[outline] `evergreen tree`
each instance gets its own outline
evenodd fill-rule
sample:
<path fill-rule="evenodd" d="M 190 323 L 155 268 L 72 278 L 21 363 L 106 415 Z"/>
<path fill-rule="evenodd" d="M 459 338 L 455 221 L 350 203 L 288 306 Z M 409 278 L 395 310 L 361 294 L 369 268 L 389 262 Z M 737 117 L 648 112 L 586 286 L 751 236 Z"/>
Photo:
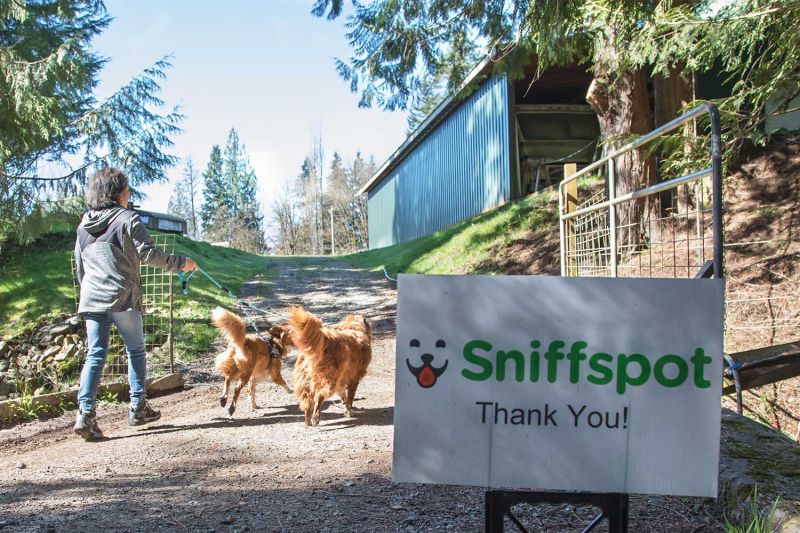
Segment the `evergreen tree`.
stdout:
<path fill-rule="evenodd" d="M 316 216 L 317 205 L 316 200 L 316 181 L 317 171 L 315 159 L 307 155 L 302 163 L 301 169 L 297 177 L 297 205 L 300 212 L 301 226 L 299 241 L 299 249 L 301 253 L 316 254 L 318 239 Z"/>
<path fill-rule="evenodd" d="M 352 195 L 349 209 L 353 235 L 352 235 L 354 251 L 368 247 L 368 200 L 366 194 L 357 195 L 357 193 L 372 177 L 377 171 L 377 164 L 372 156 L 366 161 L 359 152 L 354 160 L 348 173 L 348 189 L 352 191 Z"/>
<path fill-rule="evenodd" d="M 205 233 L 209 238 L 228 242 L 232 247 L 255 253 L 264 252 L 265 246 L 262 224 L 263 218 L 257 197 L 258 193 L 257 180 L 237 131 L 231 128 L 223 151 L 217 144 L 212 148 L 208 166 L 203 176 L 205 185 L 202 217 Z"/>
<path fill-rule="evenodd" d="M 439 104 L 444 98 L 443 89 L 437 85 L 436 80 L 432 77 L 423 79 L 418 90 L 412 95 L 407 122 L 407 128 L 406 135 L 409 136 L 418 128 L 427 117 Z"/>
<path fill-rule="evenodd" d="M 38 209 L 37 204 L 44 196 L 74 194 L 85 185 L 86 177 L 93 169 L 108 165 L 118 166 L 129 175 L 134 193 L 138 185 L 165 179 L 164 172 L 178 160 L 164 151 L 171 146 L 171 137 L 180 132 L 178 125 L 182 117 L 175 108 L 165 113 L 158 110 L 164 104 L 158 97 L 159 83 L 170 64 L 166 59 L 160 60 L 100 104 L 93 94 L 104 60 L 93 50 L 92 40 L 106 29 L 111 20 L 100 0 L 37 0 L 37 1 L 0 1 L 0 120 L 0 240 L 6 239 L 19 221 Z M 56 163 L 69 168 L 76 158 L 83 159 L 83 164 L 69 171 L 65 176 L 44 180 L 37 176 L 40 165 Z"/>
<path fill-rule="evenodd" d="M 242 248 L 251 251 L 262 251 L 264 247 L 264 240 L 261 226 L 263 219 L 257 197 L 258 192 L 256 176 L 247 157 L 244 145 L 240 142 L 238 132 L 232 128 L 229 134 L 223 154 L 223 180 L 226 185 L 230 199 L 229 217 L 235 219 L 238 225 L 244 229 L 246 236 L 239 235 L 238 241 L 243 243 Z"/>
<path fill-rule="evenodd" d="M 232 203 L 230 199 L 223 175 L 223 163 L 220 145 L 214 145 L 211 150 L 208 163 L 206 169 L 203 173 L 203 203 L 201 211 L 201 217 L 204 233 L 211 235 L 215 230 L 227 217 Z"/>
<path fill-rule="evenodd" d="M 336 250 L 337 254 L 350 249 L 350 239 L 351 231 L 350 224 L 349 207 L 353 192 L 349 190 L 347 180 L 347 173 L 341 157 L 338 153 L 334 151 L 329 173 L 327 177 L 326 206 L 325 212 L 328 222 L 328 233 L 327 238 L 332 250 Z M 333 215 L 333 230 L 331 233 L 331 210 Z"/>
<path fill-rule="evenodd" d="M 411 135 L 414 131 L 441 102 L 458 88 L 471 69 L 480 61 L 480 55 L 476 49 L 470 47 L 469 43 L 463 39 L 457 39 L 445 53 L 441 61 L 447 68 L 437 67 L 434 74 L 412 81 L 415 85 L 410 95 L 409 115 L 407 121 L 407 135 Z"/>

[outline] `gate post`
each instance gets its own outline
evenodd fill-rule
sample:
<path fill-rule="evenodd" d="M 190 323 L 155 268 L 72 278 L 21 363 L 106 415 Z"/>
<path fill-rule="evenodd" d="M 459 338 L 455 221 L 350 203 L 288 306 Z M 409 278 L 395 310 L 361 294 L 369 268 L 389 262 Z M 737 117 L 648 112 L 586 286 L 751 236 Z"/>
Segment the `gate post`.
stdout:
<path fill-rule="evenodd" d="M 566 232 L 568 244 L 566 252 L 567 256 L 567 267 L 569 276 L 578 276 L 578 262 L 576 246 L 577 244 L 577 238 L 575 228 L 575 218 L 566 221 Z M 578 203 L 577 192 L 577 180 L 572 180 L 565 185 L 565 214 L 573 212 L 577 210 Z M 564 178 L 566 179 L 573 175 L 577 172 L 577 163 L 566 163 L 564 166 Z"/>

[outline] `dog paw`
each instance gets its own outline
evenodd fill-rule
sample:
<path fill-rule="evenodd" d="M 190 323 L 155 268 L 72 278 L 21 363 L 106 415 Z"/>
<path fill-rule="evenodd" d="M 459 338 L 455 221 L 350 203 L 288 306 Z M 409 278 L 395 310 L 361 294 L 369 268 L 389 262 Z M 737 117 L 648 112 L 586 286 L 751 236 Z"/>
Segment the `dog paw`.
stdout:
<path fill-rule="evenodd" d="M 235 405 L 231 405 L 228 409 L 228 412 L 231 417 L 234 414 L 235 410 Z"/>
<path fill-rule="evenodd" d="M 227 397 L 220 397 L 220 406 L 224 408 L 226 406 L 227 402 Z"/>
<path fill-rule="evenodd" d="M 348 418 L 352 418 L 353 416 L 352 410 L 351 409 L 347 409 L 345 412 L 345 416 Z"/>
<path fill-rule="evenodd" d="M 255 411 L 256 410 L 261 409 L 261 406 L 260 406 L 256 404 L 252 404 L 251 406 L 251 410 Z"/>

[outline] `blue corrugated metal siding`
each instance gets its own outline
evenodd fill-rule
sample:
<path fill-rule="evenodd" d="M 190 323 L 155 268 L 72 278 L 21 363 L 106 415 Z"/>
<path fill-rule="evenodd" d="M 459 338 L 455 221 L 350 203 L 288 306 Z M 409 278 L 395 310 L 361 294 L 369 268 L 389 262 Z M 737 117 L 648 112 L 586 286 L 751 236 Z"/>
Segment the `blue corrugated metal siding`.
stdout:
<path fill-rule="evenodd" d="M 490 78 L 474 93 L 445 119 L 390 172 L 369 194 L 368 207 L 370 249 L 379 248 L 421 237 L 475 215 L 510 199 L 510 186 L 508 84 L 505 76 L 495 75 Z"/>

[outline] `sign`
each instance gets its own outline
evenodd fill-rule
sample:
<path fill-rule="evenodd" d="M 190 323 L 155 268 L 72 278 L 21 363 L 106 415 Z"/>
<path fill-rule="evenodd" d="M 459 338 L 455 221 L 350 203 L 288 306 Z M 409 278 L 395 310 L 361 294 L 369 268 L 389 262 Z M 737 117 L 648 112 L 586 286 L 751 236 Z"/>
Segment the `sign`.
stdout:
<path fill-rule="evenodd" d="M 715 280 L 569 278 L 526 276 L 399 276 L 393 480 L 399 482 L 450 484 L 527 489 L 660 494 L 717 497 L 723 336 L 723 281 Z"/>

